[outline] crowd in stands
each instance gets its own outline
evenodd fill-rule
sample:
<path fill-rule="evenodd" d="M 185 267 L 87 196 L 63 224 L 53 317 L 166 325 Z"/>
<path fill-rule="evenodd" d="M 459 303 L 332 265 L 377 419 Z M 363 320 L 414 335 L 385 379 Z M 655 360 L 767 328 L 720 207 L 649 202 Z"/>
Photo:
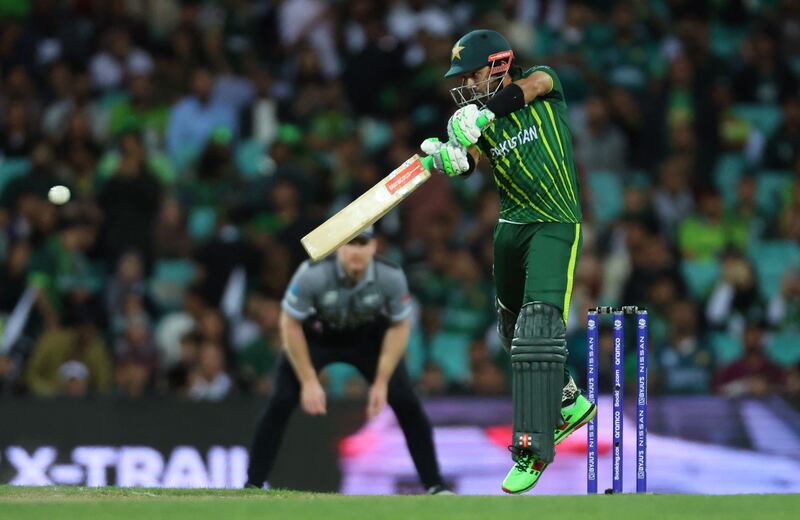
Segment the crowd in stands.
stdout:
<path fill-rule="evenodd" d="M 586 309 L 596 305 L 640 305 L 650 310 L 650 391 L 663 394 L 800 395 L 800 3 L 796 0 L 598 0 L 392 1 L 348 0 L 5 0 L 0 9 L 0 394 L 44 396 L 116 395 L 135 399 L 167 394 L 198 400 L 268 395 L 280 346 L 277 327 L 282 295 L 295 268 L 306 258 L 299 238 L 412 155 L 426 136 L 445 137 L 444 126 L 454 108 L 444 76 L 455 40 L 473 27 L 497 29 L 511 41 L 518 65 L 552 65 L 565 87 L 585 215 L 583 250 L 575 278 L 568 328 L 570 362 L 580 383 L 585 365 Z M 377 225 L 380 253 L 405 267 L 416 306 L 407 364 L 422 395 L 507 393 L 510 364 L 495 335 L 491 233 L 498 216 L 498 199 L 487 164 L 465 179 L 436 176 Z M 330 368 L 325 382 L 334 396 L 362 396 L 367 385 L 345 365 Z M 603 323 L 600 364 L 605 385 L 611 372 L 611 330 Z M 47 201 L 50 186 L 68 185 L 73 199 L 61 207 Z"/>

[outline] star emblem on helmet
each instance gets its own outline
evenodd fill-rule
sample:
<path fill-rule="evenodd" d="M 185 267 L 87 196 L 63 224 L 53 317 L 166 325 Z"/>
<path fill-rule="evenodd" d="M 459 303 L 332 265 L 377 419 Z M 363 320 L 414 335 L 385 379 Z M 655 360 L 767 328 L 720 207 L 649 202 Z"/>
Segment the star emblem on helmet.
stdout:
<path fill-rule="evenodd" d="M 462 46 L 461 46 L 459 42 L 458 41 L 452 49 L 451 57 L 451 61 L 452 61 L 456 59 L 461 59 L 460 52 L 466 47 Z"/>

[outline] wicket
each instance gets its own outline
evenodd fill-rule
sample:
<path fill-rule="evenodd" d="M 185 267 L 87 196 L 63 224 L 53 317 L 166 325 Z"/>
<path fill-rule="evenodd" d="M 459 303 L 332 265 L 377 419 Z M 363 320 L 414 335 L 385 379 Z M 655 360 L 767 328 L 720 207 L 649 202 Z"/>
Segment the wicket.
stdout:
<path fill-rule="evenodd" d="M 621 493 L 623 489 L 623 408 L 624 386 L 624 319 L 626 315 L 636 315 L 637 345 L 637 385 L 636 389 L 637 403 L 636 492 L 642 493 L 646 492 L 647 482 L 646 458 L 647 454 L 647 430 L 648 314 L 646 310 L 635 306 L 624 306 L 619 308 L 607 307 L 598 307 L 589 309 L 587 319 L 587 392 L 589 400 L 596 404 L 598 400 L 598 369 L 597 364 L 599 333 L 599 315 L 606 314 L 613 314 L 613 378 L 612 401 L 613 405 L 612 428 L 613 447 L 612 460 L 612 493 Z M 597 429 L 597 415 L 587 426 L 587 494 L 597 494 L 597 466 L 598 462 Z"/>

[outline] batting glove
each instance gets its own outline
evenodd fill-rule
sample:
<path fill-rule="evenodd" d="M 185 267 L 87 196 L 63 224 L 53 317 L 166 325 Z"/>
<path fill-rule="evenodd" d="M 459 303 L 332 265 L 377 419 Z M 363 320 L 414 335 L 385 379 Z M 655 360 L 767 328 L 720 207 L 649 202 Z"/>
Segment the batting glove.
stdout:
<path fill-rule="evenodd" d="M 423 152 L 433 157 L 434 165 L 435 168 L 450 177 L 461 175 L 469 170 L 469 162 L 466 149 L 460 146 L 449 143 L 441 143 L 438 138 L 429 138 L 421 143 L 421 148 Z"/>
<path fill-rule="evenodd" d="M 457 110 L 450 118 L 447 125 L 448 137 L 450 142 L 457 143 L 464 147 L 466 147 L 476 144 L 481 135 L 482 128 L 486 126 L 493 121 L 495 117 L 493 112 L 487 109 L 480 110 L 476 104 L 469 104 Z M 485 120 L 483 127 L 478 125 L 478 121 L 481 116 L 484 116 Z"/>

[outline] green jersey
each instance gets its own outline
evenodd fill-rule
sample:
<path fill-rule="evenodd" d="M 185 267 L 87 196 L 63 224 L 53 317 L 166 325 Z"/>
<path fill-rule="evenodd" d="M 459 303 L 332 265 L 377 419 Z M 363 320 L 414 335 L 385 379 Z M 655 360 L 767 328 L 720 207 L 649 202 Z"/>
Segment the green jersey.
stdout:
<path fill-rule="evenodd" d="M 497 119 L 487 128 L 483 130 L 478 146 L 490 161 L 501 202 L 500 220 L 517 223 L 551 222 L 572 223 L 582 222 L 580 195 L 572 149 L 571 136 L 567 123 L 567 110 L 561 83 L 553 69 L 545 66 L 536 66 L 517 76 L 512 76 L 513 81 L 542 70 L 553 78 L 553 88 L 548 94 L 538 97 L 529 104 L 505 117 Z"/>

